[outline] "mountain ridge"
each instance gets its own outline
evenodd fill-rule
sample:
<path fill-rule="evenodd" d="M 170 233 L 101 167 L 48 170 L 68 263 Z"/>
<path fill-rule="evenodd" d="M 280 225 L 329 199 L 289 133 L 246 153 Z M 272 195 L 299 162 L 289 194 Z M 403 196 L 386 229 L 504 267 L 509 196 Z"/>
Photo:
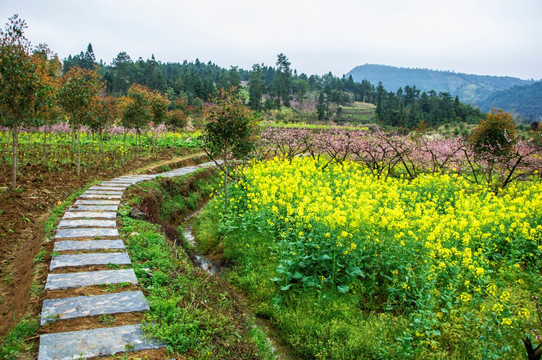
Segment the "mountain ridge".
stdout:
<path fill-rule="evenodd" d="M 529 85 L 536 82 L 533 80 L 526 80 L 509 76 L 500 76 L 469 74 L 451 71 L 435 70 L 419 68 L 406 68 L 387 65 L 371 64 L 366 64 L 355 67 L 346 74 L 347 77 L 351 75 L 354 80 L 360 82 L 365 79 L 375 84 L 382 82 L 383 86 L 389 91 L 395 91 L 406 86 L 415 86 L 422 91 L 448 92 L 453 96 L 459 96 L 460 100 L 467 103 L 476 104 L 485 100 L 493 93 L 509 89 L 515 86 Z"/>

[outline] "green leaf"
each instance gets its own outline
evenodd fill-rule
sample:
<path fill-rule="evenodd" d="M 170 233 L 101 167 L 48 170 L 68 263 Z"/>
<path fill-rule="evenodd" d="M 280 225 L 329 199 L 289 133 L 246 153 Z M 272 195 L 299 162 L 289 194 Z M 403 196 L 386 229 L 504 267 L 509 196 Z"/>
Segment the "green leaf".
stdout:
<path fill-rule="evenodd" d="M 351 276 L 362 276 L 363 278 L 363 273 L 359 267 L 357 266 L 350 266 L 346 271 L 347 274 Z"/>
<path fill-rule="evenodd" d="M 349 291 L 349 287 L 345 285 L 340 285 L 342 286 L 337 286 L 337 290 L 341 293 L 343 293 L 343 294 L 348 292 Z"/>

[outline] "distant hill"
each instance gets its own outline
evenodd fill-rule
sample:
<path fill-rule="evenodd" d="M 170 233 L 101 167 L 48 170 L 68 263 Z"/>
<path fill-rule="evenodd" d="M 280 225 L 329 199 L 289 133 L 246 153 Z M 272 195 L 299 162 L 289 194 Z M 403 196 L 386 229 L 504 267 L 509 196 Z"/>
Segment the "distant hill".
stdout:
<path fill-rule="evenodd" d="M 486 99 L 480 102 L 479 105 L 480 109 L 484 111 L 489 111 L 493 108 L 499 108 L 516 115 L 520 115 L 528 122 L 538 120 L 539 122 L 542 117 L 542 80 L 531 85 L 515 86 L 509 89 L 496 92 L 492 94 Z"/>
<path fill-rule="evenodd" d="M 380 80 L 387 91 L 395 91 L 408 85 L 411 86 L 415 85 L 419 89 L 423 91 L 435 90 L 437 92 L 447 92 L 455 96 L 459 96 L 461 102 L 477 104 L 489 97 L 493 93 L 511 88 L 515 86 L 529 85 L 534 83 L 532 81 L 511 77 L 503 77 L 465 74 L 448 71 L 440 71 L 425 69 L 418 69 L 402 68 L 383 65 L 366 64 L 356 67 L 346 74 L 346 76 L 352 75 L 354 81 L 360 82 L 365 79 L 376 85 Z"/>

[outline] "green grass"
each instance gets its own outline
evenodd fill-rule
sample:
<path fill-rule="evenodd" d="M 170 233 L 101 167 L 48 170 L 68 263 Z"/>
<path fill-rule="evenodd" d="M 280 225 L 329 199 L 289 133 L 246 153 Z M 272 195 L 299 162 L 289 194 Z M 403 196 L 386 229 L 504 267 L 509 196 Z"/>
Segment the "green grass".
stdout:
<path fill-rule="evenodd" d="M 6 337 L 0 340 L 2 344 L 0 347 L 0 359 L 15 359 L 22 352 L 30 351 L 34 348 L 34 343 L 28 343 L 25 339 L 35 334 L 35 333 L 39 328 L 39 319 L 27 315 L 18 323 Z"/>
<path fill-rule="evenodd" d="M 273 359 L 274 355 L 267 339 L 249 316 L 242 315 L 246 311 L 229 286 L 220 280 L 210 276 L 193 265 L 184 251 L 171 244 L 162 233 L 160 226 L 128 217 L 129 207 L 125 205 L 120 211 L 121 235 L 125 242 L 140 284 L 144 287 L 150 310 L 145 318 L 145 330 L 166 344 L 170 354 L 181 354 L 191 359 L 247 359 L 254 358 Z M 163 219 L 171 219 L 173 214 L 183 214 L 193 209 L 195 204 L 211 192 L 216 180 L 197 179 L 192 181 L 186 181 L 192 176 L 198 178 L 197 173 L 177 179 L 162 179 L 145 184 L 145 192 L 134 190 L 135 193 L 160 201 L 156 204 Z M 133 198 L 133 202 L 144 203 L 149 200 Z M 187 189 L 185 182 L 189 184 Z"/>

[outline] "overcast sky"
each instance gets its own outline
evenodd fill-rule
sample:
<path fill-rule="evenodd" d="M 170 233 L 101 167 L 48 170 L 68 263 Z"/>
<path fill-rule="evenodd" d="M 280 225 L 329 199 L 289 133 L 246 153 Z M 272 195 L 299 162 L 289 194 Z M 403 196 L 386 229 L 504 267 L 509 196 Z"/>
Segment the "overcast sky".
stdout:
<path fill-rule="evenodd" d="M 275 64 L 277 53 L 284 53 L 298 72 L 321 75 L 330 71 L 339 76 L 364 63 L 446 70 L 468 73 L 519 77 L 526 79 L 542 79 L 542 0 L 281 0 L 269 1 L 247 0 L 145 0 L 98 0 L 90 1 L 68 0 L 0 0 L 0 15 L 4 24 L 15 12 L 27 21 L 28 27 L 26 34 L 32 44 L 47 43 L 62 59 L 85 50 L 88 43 L 92 43 L 96 57 L 108 63 L 121 51 L 126 51 L 133 59 L 154 57 L 161 62 L 210 61 L 227 68 L 233 65 L 248 69 L 255 63 Z"/>

